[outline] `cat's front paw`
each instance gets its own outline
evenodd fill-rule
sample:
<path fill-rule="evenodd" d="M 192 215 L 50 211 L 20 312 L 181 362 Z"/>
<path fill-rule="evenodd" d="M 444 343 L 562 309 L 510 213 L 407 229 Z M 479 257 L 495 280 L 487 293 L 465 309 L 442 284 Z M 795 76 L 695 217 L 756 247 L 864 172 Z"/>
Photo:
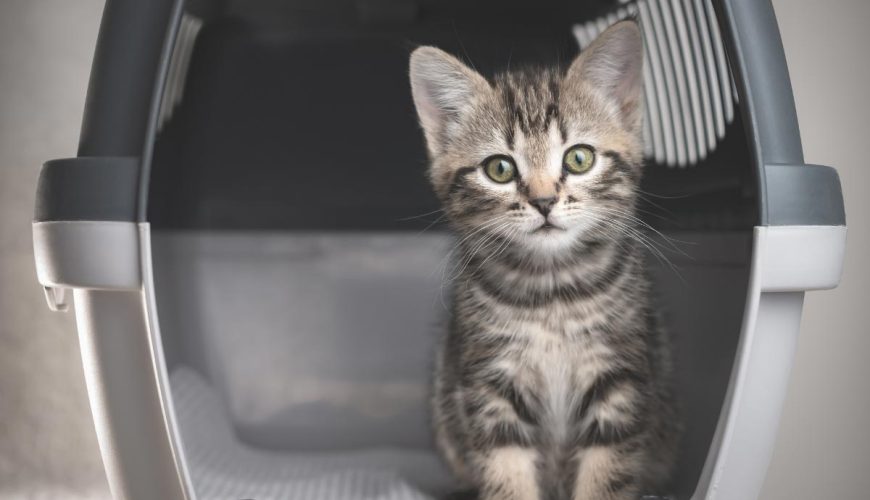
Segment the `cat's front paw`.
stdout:
<path fill-rule="evenodd" d="M 482 483 L 479 500 L 540 500 L 539 487 L 537 480 L 537 466 L 538 454 L 536 450 L 519 446 L 510 446 L 491 450 L 484 455 L 480 463 L 482 474 Z"/>

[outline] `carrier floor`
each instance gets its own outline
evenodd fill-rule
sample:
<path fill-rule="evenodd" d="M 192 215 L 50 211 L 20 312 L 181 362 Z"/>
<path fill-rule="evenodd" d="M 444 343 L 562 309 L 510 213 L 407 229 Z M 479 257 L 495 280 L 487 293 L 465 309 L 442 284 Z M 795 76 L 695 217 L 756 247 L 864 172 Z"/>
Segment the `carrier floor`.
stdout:
<path fill-rule="evenodd" d="M 361 499 L 372 500 L 429 500 L 450 489 L 450 479 L 434 452 L 427 450 L 377 449 L 320 452 L 277 451 L 256 449 L 238 440 L 217 391 L 195 370 L 182 366 L 172 371 L 171 382 L 175 407 L 190 475 L 199 500 L 238 500 L 242 498 L 255 498 L 259 500 L 307 500 L 318 499 L 341 500 Z"/>

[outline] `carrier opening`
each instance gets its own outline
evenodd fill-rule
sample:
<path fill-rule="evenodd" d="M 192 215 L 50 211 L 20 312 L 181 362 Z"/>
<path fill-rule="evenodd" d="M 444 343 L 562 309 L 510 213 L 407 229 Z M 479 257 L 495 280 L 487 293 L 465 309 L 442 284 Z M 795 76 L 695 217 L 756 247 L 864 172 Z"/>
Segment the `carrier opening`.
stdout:
<path fill-rule="evenodd" d="M 647 158 L 640 217 L 662 234 L 663 255 L 648 258 L 659 304 L 675 344 L 676 386 L 686 427 L 679 466 L 670 491 L 681 500 L 693 495 L 713 439 L 735 358 L 749 279 L 753 226 L 758 224 L 758 189 L 755 167 L 714 8 L 708 0 L 494 2 L 361 0 L 318 2 L 257 1 L 187 1 L 178 28 L 158 118 L 147 213 L 151 227 L 156 300 L 182 443 L 194 489 L 201 498 L 313 498 L 336 491 L 371 492 L 373 498 L 424 498 L 449 493 L 456 487 L 432 450 L 427 404 L 434 346 L 446 320 L 444 269 L 453 240 L 436 213 L 438 206 L 425 177 L 426 156 L 408 85 L 408 54 L 417 45 L 432 44 L 459 56 L 486 75 L 520 64 L 567 64 L 594 35 L 621 17 L 636 16 L 644 29 L 647 61 L 645 76 Z"/>

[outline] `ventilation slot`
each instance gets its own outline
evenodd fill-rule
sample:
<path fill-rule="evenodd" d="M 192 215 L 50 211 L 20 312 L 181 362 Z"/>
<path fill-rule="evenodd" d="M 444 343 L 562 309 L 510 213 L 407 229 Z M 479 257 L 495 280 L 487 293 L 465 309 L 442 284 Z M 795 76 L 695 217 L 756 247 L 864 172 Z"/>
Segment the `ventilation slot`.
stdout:
<path fill-rule="evenodd" d="M 696 164 L 707 157 L 724 137 L 726 128 L 734 119 L 734 104 L 737 98 L 734 82 L 728 65 L 718 23 L 710 0 L 640 0 L 626 4 L 612 13 L 597 20 L 575 26 L 574 35 L 583 50 L 607 27 L 623 18 L 636 17 L 642 25 L 645 49 L 644 82 L 645 101 L 644 134 L 646 156 L 661 164 L 680 167 Z"/>

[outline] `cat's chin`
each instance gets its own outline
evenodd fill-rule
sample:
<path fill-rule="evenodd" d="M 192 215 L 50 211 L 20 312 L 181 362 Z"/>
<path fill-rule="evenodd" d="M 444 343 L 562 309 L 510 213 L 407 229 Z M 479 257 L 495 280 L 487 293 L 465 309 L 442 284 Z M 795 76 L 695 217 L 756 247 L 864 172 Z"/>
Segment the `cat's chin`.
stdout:
<path fill-rule="evenodd" d="M 556 227 L 540 227 L 528 233 L 522 241 L 522 245 L 533 255 L 546 256 L 555 256 L 571 250 L 575 245 L 578 236 L 577 231 L 573 230 Z"/>

